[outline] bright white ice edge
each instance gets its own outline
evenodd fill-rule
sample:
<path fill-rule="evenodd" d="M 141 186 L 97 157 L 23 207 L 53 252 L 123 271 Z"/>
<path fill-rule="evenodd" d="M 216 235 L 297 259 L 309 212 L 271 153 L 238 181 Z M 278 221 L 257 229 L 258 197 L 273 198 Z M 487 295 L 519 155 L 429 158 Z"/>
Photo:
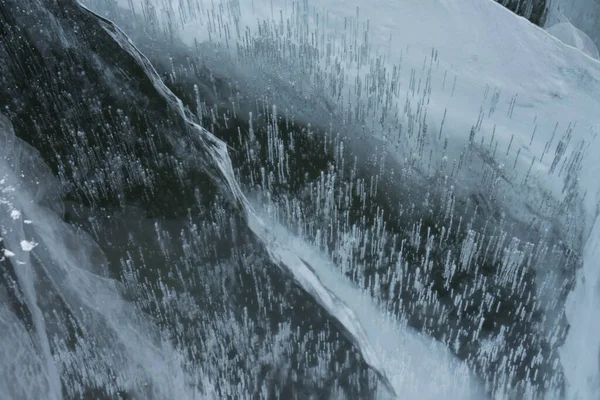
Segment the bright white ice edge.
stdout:
<path fill-rule="evenodd" d="M 370 20 L 372 44 L 389 63 L 403 57 L 404 64 L 419 70 L 425 57 L 435 48 L 440 54 L 440 64 L 433 77 L 435 94 L 432 98 L 429 117 L 432 126 L 439 125 L 445 110 L 449 113 L 444 125 L 453 132 L 468 134 L 479 113 L 483 94 L 489 86 L 502 91 L 497 113 L 483 122 L 484 129 L 490 130 L 496 124 L 500 148 L 506 149 L 513 133 L 517 145 L 523 149 L 518 170 L 526 170 L 535 155 L 539 155 L 550 138 L 556 122 L 562 127 L 577 122 L 574 138 L 590 140 L 598 131 L 600 103 L 600 68 L 598 63 L 575 49 L 562 43 L 526 21 L 511 14 L 495 3 L 484 0 L 430 0 L 394 2 L 378 0 L 360 9 L 361 20 Z M 581 174 L 580 187 L 586 192 L 586 231 L 591 232 L 585 254 L 584 268 L 580 274 L 576 288 L 569 300 L 568 314 L 571 330 L 561 355 L 569 384 L 567 391 L 569 399 L 599 399 L 598 377 L 600 337 L 596 334 L 600 329 L 600 318 L 593 318 L 592 313 L 599 308 L 597 251 L 600 235 L 596 220 L 600 165 L 594 157 L 588 157 Z M 254 28 L 256 19 L 289 14 L 291 3 L 281 0 L 255 0 L 242 3 L 241 24 Z M 355 17 L 356 7 L 365 6 L 361 0 L 324 0 L 319 5 L 331 18 L 331 30 L 340 29 L 344 17 Z M 560 179 L 547 176 L 550 157 L 544 162 L 536 164 L 533 170 L 539 185 L 551 191 L 558 199 L 562 196 Z M 206 40 L 206 25 L 201 21 L 190 21 L 180 27 L 179 35 L 190 44 L 195 40 Z M 132 3 L 141 14 L 143 2 L 123 0 L 125 9 Z M 166 4 L 178 8 L 179 2 L 155 2 L 159 10 Z M 509 117 L 506 112 L 515 98 L 515 113 Z M 592 154 L 598 154 L 598 142 L 588 151 Z M 536 139 L 529 140 L 536 125 Z M 447 74 L 448 82 L 445 86 L 441 83 Z M 222 2 L 227 11 L 229 2 Z M 456 78 L 456 86 L 450 83 Z"/>
<path fill-rule="evenodd" d="M 597 60 L 600 59 L 600 56 L 597 48 L 592 39 L 583 32 L 575 27 L 569 22 L 560 22 L 546 29 L 546 31 L 564 43 L 573 47 L 579 50 L 583 53 Z"/>
<path fill-rule="evenodd" d="M 444 345 L 428 337 L 416 333 L 399 323 L 398 319 L 376 305 L 371 297 L 341 274 L 327 257 L 302 239 L 290 233 L 288 229 L 272 219 L 258 203 L 254 203 L 259 213 L 251 212 L 249 216 L 249 226 L 267 245 L 273 259 L 279 261 L 289 268 L 298 282 L 333 313 L 355 337 L 367 361 L 372 365 L 376 365 L 389 381 L 398 398 L 410 400 L 465 399 L 480 399 L 485 398 L 482 382 L 472 375 L 465 363 L 460 362 Z M 390 395 L 381 391 L 378 396 L 382 398 Z"/>
<path fill-rule="evenodd" d="M 573 25 L 582 31 L 594 41 L 596 47 L 600 47 L 600 26 L 598 22 L 600 19 L 600 3 L 596 0 L 551 0 L 546 22 L 546 27 L 550 27 L 558 23 L 569 21 Z"/>

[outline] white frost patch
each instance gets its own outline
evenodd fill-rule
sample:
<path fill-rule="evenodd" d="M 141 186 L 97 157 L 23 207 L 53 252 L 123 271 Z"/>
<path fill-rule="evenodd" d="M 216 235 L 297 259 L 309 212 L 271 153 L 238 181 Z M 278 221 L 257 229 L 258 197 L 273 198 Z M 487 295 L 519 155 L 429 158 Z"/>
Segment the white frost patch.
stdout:
<path fill-rule="evenodd" d="M 15 256 L 15 253 L 12 252 L 6 249 L 4 249 L 3 252 L 5 257 L 9 258 Z"/>
<path fill-rule="evenodd" d="M 34 222 L 30 220 L 24 220 L 23 222 L 26 224 L 31 224 Z"/>
<path fill-rule="evenodd" d="M 22 240 L 20 243 L 21 249 L 24 251 L 28 252 L 34 249 L 38 244 L 32 241 L 30 241 Z"/>
<path fill-rule="evenodd" d="M 14 220 L 16 220 L 20 218 L 21 216 L 21 212 L 15 209 L 13 209 L 10 214 L 11 218 Z"/>

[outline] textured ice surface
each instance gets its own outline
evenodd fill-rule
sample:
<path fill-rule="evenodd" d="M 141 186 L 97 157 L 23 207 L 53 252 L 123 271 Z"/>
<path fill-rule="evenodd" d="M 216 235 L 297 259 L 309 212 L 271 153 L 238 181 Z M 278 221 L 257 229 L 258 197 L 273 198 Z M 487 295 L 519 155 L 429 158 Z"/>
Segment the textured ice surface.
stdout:
<path fill-rule="evenodd" d="M 363 185 L 361 196 L 376 192 L 380 176 L 390 185 L 395 170 L 415 172 L 415 181 L 449 175 L 448 214 L 454 216 L 454 192 L 518 224 L 509 234 L 523 234 L 520 223 L 533 225 L 535 243 L 502 237 L 493 251 L 502 267 L 501 284 L 520 288 L 518 272 L 549 242 L 557 252 L 576 258 L 591 230 L 577 284 L 566 306 L 571 329 L 561 353 L 569 397 L 594 400 L 598 393 L 598 341 L 593 338 L 597 328 L 586 319 L 598 303 L 596 264 L 598 164 L 594 157 L 599 120 L 600 70 L 597 62 L 488 0 L 426 0 L 411 2 L 326 0 L 311 7 L 288 1 L 155 2 L 128 0 L 118 4 L 134 13 L 109 16 L 147 41 L 138 45 L 143 49 L 166 32 L 176 45 L 152 50 L 174 65 L 161 69 L 164 81 L 173 84 L 180 72 L 166 53 L 182 47 L 184 53 L 209 48 L 203 62 L 243 88 L 243 93 L 267 109 L 277 102 L 279 117 L 290 108 L 300 120 L 326 125 L 328 116 L 334 116 L 347 135 L 345 143 L 363 157 L 373 149 L 386 149 L 387 163 L 372 162 L 382 172 Z M 20 328 L 8 315 L 6 343 L 22 348 L 28 365 L 41 370 L 37 383 L 28 387 L 10 388 L 18 398 L 23 390 L 47 390 L 46 397 L 61 397 L 55 361 L 65 370 L 86 372 L 85 364 L 109 369 L 92 377 L 101 387 L 136 389 L 149 383 L 154 397 L 191 397 L 197 392 L 185 367 L 185 357 L 167 341 L 156 340 L 160 331 L 120 296 L 119 283 L 102 274 L 100 250 L 89 236 L 76 236 L 70 227 L 28 199 L 40 196 L 25 190 L 34 174 L 23 176 L 5 164 L 0 204 L 7 213 L 2 217 L 4 256 L 15 260 L 14 270 L 31 313 L 36 354 L 20 341 Z M 480 397 L 477 379 L 441 345 L 417 335 L 382 309 L 369 285 L 350 283 L 331 259 L 278 225 L 263 224 L 246 204 L 228 156 L 226 145 L 198 124 L 186 107 L 201 106 L 176 99 L 144 56 L 108 22 L 99 23 L 144 74 L 136 78 L 149 88 L 149 100 L 164 102 L 182 124 L 162 137 L 182 155 L 166 168 L 175 172 L 165 185 L 194 185 L 197 177 L 185 175 L 182 164 L 206 168 L 227 200 L 238 206 L 277 264 L 340 324 L 365 361 L 401 398 Z M 148 184 L 149 165 L 117 157 L 114 147 L 91 153 L 85 142 L 96 137 L 75 129 L 69 138 L 83 149 L 74 163 L 70 184 L 86 186 L 104 178 L 120 207 L 131 194 L 132 177 L 147 190 L 142 196 L 147 207 L 161 193 Z M 168 230 L 168 221 L 153 224 L 166 263 L 178 266 L 153 283 L 160 288 L 137 303 L 156 305 L 163 315 L 174 312 L 165 303 L 193 311 L 167 282 L 180 277 L 178 267 L 201 268 L 190 249 L 212 249 L 193 223 Z M 94 345 L 50 343 L 49 334 L 59 329 L 42 316 L 51 310 L 34 282 L 53 288 L 95 339 Z M 288 145 L 277 134 L 275 120 L 266 140 L 269 176 L 251 176 L 264 189 L 287 179 Z M 343 219 L 321 226 L 344 200 L 334 189 L 338 175 L 323 169 L 315 192 L 324 206 L 313 211 L 322 219 L 309 222 L 333 236 Z M 377 208 L 374 225 L 355 237 L 366 237 L 362 251 L 385 263 L 389 232 Z M 544 265 L 535 265 L 537 289 L 545 319 L 555 321 L 557 291 L 563 283 L 545 279 Z M 469 268 L 474 253 L 483 251 L 476 227 L 468 230 L 456 261 L 445 263 L 447 278 L 461 268 Z M 477 353 L 479 365 L 505 351 L 515 359 L 528 352 L 521 348 L 503 349 L 504 327 L 493 327 L 495 336 L 482 341 Z M 232 342 L 257 339 L 245 330 L 272 318 L 265 315 L 260 321 L 226 324 L 205 342 L 224 349 L 220 336 L 234 330 Z M 238 360 L 258 344 L 213 353 L 217 372 L 234 382 L 228 357 Z M 215 207 L 210 240 L 236 232 L 230 209 Z M 294 337 L 268 348 L 260 357 L 286 360 L 285 349 L 300 341 L 278 322 L 276 337 Z M 409 239 L 414 247 L 425 246 L 424 270 L 430 267 L 429 253 L 439 234 L 421 236 L 421 223 L 415 225 Z M 129 254 L 115 257 L 134 283 L 138 277 Z M 418 278 L 421 270 L 407 277 L 423 298 L 433 293 Z M 219 393 L 243 393 L 254 380 L 244 375 L 239 386 L 222 389 Z M 452 294 L 453 307 L 459 311 L 473 306 L 458 293 Z M 253 150 L 239 133 L 240 154 L 250 162 Z M 118 352 L 95 359 L 95 348 L 111 349 L 118 344 Z M 388 138 L 401 127 L 411 132 L 396 143 Z M 129 116 L 118 108 L 122 132 L 128 132 Z M 310 378 L 327 380 L 329 371 L 319 366 Z M 87 196 L 103 196 L 106 185 L 84 191 Z M 558 341 L 550 333 L 534 332 L 556 347 Z M 109 68 L 105 72 L 108 82 L 123 71 Z M 148 147 L 154 161 L 163 160 L 164 153 Z M 178 192 L 161 197 L 165 202 L 181 200 Z M 204 393 L 216 393 L 209 378 L 204 384 Z M 222 281 L 223 285 L 236 280 L 241 268 Z M 159 203 L 154 212 L 177 212 Z M 430 207 L 428 193 L 420 193 L 424 208 Z M 174 252 L 178 238 L 182 239 L 182 256 Z M 273 298 L 272 287 L 255 296 Z M 267 303 L 266 308 L 283 308 L 288 303 Z M 136 172 L 124 178 L 117 166 Z M 139 96 L 136 105 L 142 109 L 148 98 Z M 129 237 L 127 252 L 139 246 Z M 523 304 L 515 306 L 514 313 L 525 313 Z M 462 290 L 485 284 L 483 278 Z M 90 164 L 100 159 L 101 173 Z M 52 284 L 35 277 L 46 273 Z M 147 143 L 157 144 L 151 135 L 143 136 Z M 345 164 L 340 149 L 335 162 Z M 336 243 L 335 252 L 343 253 L 342 243 Z M 410 305 L 418 309 L 428 298 Z M 359 263 L 352 266 L 355 272 L 365 268 Z M 266 369 L 279 370 L 274 360 Z M 573 42 L 581 51 L 591 47 Z M 189 330 L 176 328 L 176 337 Z M 107 384 L 117 370 L 116 383 Z M 211 115 L 213 125 L 222 116 Z M 50 346 L 61 350 L 52 356 Z M 552 391 L 546 398 L 561 397 Z"/>
<path fill-rule="evenodd" d="M 347 115 L 356 102 L 385 98 L 389 93 L 372 83 L 372 94 L 365 95 L 366 82 L 380 71 L 389 72 L 401 65 L 404 77 L 390 108 L 418 109 L 427 105 L 421 128 L 425 127 L 423 154 L 435 160 L 448 160 L 448 169 L 460 158 L 463 147 L 476 125 L 476 138 L 486 145 L 499 173 L 499 181 L 508 183 L 501 188 L 497 206 L 517 220 L 541 219 L 540 232 L 552 227 L 578 251 L 582 247 L 596 217 L 598 182 L 596 178 L 599 168 L 593 157 L 597 144 L 600 70 L 597 63 L 571 47 L 559 42 L 542 30 L 511 14 L 497 4 L 486 1 L 440 1 L 400 2 L 378 1 L 366 8 L 361 1 L 323 1 L 316 9 L 296 7 L 290 2 L 257 0 L 252 2 L 216 2 L 213 7 L 199 8 L 194 16 L 180 20 L 169 17 L 186 6 L 179 2 L 157 4 L 155 22 L 190 46 L 208 42 L 221 45 L 223 54 L 240 48 L 231 45 L 241 31 L 242 50 L 246 44 L 244 37 L 265 34 L 257 20 L 271 21 L 267 31 L 275 36 L 279 25 L 291 26 L 301 20 L 316 39 L 311 43 L 320 52 L 315 63 L 332 74 L 327 77 L 340 83 L 340 93 L 324 94 L 303 83 L 294 54 L 280 63 L 264 63 L 249 56 L 243 61 L 221 54 L 212 61 L 209 53 L 205 60 L 238 81 L 245 90 L 258 96 L 268 91 L 274 92 L 283 105 L 294 104 L 299 115 L 319 115 L 330 105 L 336 113 Z M 456 181 L 458 191 L 478 193 L 481 189 L 478 183 L 486 168 L 472 168 Z M 415 154 L 420 144 L 409 141 L 397 150 L 397 162 L 401 165 Z M 359 37 L 356 53 L 341 55 L 344 40 Z M 576 199 L 564 212 L 546 211 L 549 199 L 558 203 L 570 201 Z M 330 97 L 329 101 L 296 102 L 296 90 L 312 100 Z M 121 2 L 126 9 L 132 4 L 136 13 L 143 13 L 143 2 Z M 223 25 L 210 25 L 213 12 L 220 16 Z M 413 159 L 424 171 L 427 157 Z M 340 58 L 334 62 L 326 56 L 330 50 Z M 361 135 L 365 131 L 354 132 L 350 126 L 347 134 Z M 420 90 L 431 91 L 428 95 L 413 95 Z M 362 56 L 378 61 L 361 63 Z M 379 121 L 376 114 L 367 124 Z M 292 42 L 299 37 L 292 34 Z"/>
<path fill-rule="evenodd" d="M 579 50 L 583 53 L 597 60 L 600 58 L 598 50 L 591 38 L 582 31 L 578 29 L 569 22 L 561 22 L 546 28 L 546 31 L 564 43 L 573 47 Z"/>
<path fill-rule="evenodd" d="M 374 302 L 372 298 L 341 274 L 328 258 L 301 238 L 293 235 L 284 227 L 271 219 L 264 211 L 259 209 L 259 214 L 250 216 L 249 224 L 261 239 L 267 243 L 274 257 L 284 263 L 313 295 L 325 303 L 332 314 L 338 317 L 358 342 L 367 360 L 381 372 L 389 382 L 397 398 L 408 399 L 424 399 L 433 400 L 442 397 L 449 399 L 479 399 L 485 396 L 481 381 L 473 375 L 466 364 L 459 361 L 439 342 L 413 331 Z"/>

